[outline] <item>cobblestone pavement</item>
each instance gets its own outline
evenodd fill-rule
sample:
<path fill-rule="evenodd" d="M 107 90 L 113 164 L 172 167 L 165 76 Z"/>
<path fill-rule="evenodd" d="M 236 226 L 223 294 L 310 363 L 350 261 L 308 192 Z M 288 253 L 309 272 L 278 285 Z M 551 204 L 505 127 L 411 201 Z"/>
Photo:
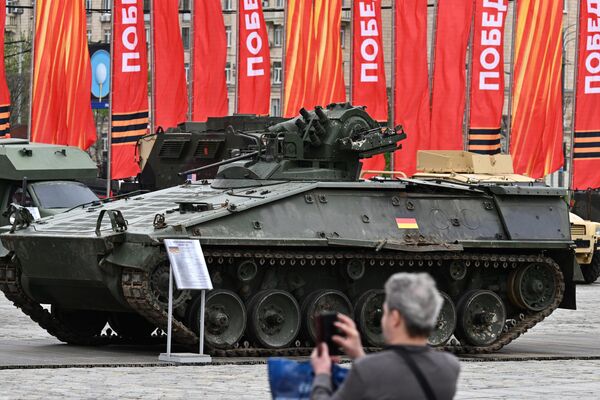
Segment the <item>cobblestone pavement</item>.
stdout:
<path fill-rule="evenodd" d="M 214 365 L 191 367 L 102 368 L 30 369 L 0 370 L 0 399 L 35 399 L 62 398 L 85 399 L 108 398 L 131 399 L 177 399 L 192 398 L 215 399 L 253 399 L 270 398 L 265 365 Z M 569 398 L 594 399 L 600 396 L 600 360 L 559 360 L 555 361 L 499 361 L 493 362 L 463 361 L 457 396 L 458 399 L 477 399 L 481 398 L 558 399 Z M 544 335 L 592 333 L 600 332 L 600 283 L 587 286 L 578 286 L 578 311 L 557 310 L 552 316 L 525 335 L 543 339 Z M 17 339 L 53 339 L 2 298 L 0 302 L 0 339 L 5 342 Z"/>

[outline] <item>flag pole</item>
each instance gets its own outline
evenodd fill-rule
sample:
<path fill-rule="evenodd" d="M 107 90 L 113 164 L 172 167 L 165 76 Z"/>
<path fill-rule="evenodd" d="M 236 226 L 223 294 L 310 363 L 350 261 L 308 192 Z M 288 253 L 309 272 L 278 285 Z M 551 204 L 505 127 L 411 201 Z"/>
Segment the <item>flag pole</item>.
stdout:
<path fill-rule="evenodd" d="M 508 117 L 506 130 L 505 149 L 505 154 L 510 154 L 510 142 L 512 119 L 513 92 L 514 80 L 514 67 L 516 54 L 515 45 L 516 41 L 517 23 L 517 9 L 518 7 L 516 2 L 513 2 L 512 34 L 511 43 L 511 53 L 510 74 L 509 78 L 508 111 Z"/>
<path fill-rule="evenodd" d="M 392 44 L 392 66 L 393 70 L 389 72 L 391 72 L 391 90 L 390 103 L 391 105 L 389 113 L 390 116 L 388 126 L 393 130 L 395 127 L 396 122 L 395 119 L 395 110 L 396 94 L 395 90 L 396 84 L 396 65 L 397 61 L 396 59 L 397 55 L 396 48 L 396 31 L 397 33 L 396 9 L 397 5 L 395 1 L 393 1 L 391 10 L 392 16 L 392 38 L 391 36 Z M 395 151 L 390 153 L 390 167 L 391 171 L 395 171 Z"/>
<path fill-rule="evenodd" d="M 240 44 L 240 18 L 241 14 L 240 12 L 241 8 L 240 5 L 243 0 L 238 0 L 236 7 L 236 14 L 235 33 L 236 37 L 235 44 L 236 42 L 235 51 L 235 61 L 236 71 L 235 75 L 236 77 L 235 82 L 234 109 L 234 113 L 238 114 L 239 110 L 239 103 L 238 99 L 239 95 L 240 66 L 240 50 L 239 52 Z"/>
<path fill-rule="evenodd" d="M 349 65 L 350 69 L 349 78 L 349 95 L 350 103 L 354 105 L 354 97 L 353 99 L 354 92 L 353 88 L 354 82 L 353 76 L 354 70 L 354 16 L 355 18 L 354 11 L 354 0 L 351 0 L 350 8 L 351 6 L 350 15 L 350 58 Z"/>
<path fill-rule="evenodd" d="M 107 181 L 106 184 L 106 196 L 107 198 L 111 197 L 111 185 L 112 175 L 111 171 L 112 143 L 112 121 L 113 99 L 113 83 L 115 63 L 114 62 L 114 45 L 115 37 L 114 37 L 116 17 L 115 8 L 115 0 L 111 0 L 111 12 L 112 16 L 111 21 L 110 60 L 110 79 L 109 102 L 109 116 L 107 136 L 107 153 L 106 176 Z"/>
<path fill-rule="evenodd" d="M 155 39 L 154 41 L 155 32 L 154 9 L 154 0 L 150 0 L 150 29 L 151 33 L 149 38 L 150 46 L 149 45 L 150 53 L 150 65 L 151 87 L 150 96 L 151 110 L 150 127 L 150 131 L 153 135 L 155 132 L 156 109 L 155 104 L 156 84 L 155 73 L 155 51 L 154 47 Z"/>
<path fill-rule="evenodd" d="M 34 77 L 35 55 L 36 27 L 37 23 L 37 1 L 33 1 L 33 23 L 32 30 L 31 61 L 30 74 L 29 97 L 29 120 L 27 133 L 27 137 L 28 141 L 31 141 L 33 116 L 32 114 L 33 108 L 32 109 L 33 99 L 33 91 Z"/>
<path fill-rule="evenodd" d="M 193 104 L 194 100 L 193 93 L 193 84 L 195 76 L 194 72 L 195 58 L 195 1 L 191 0 L 189 12 L 190 12 L 190 36 L 188 40 L 188 44 L 190 48 L 190 59 L 188 73 L 189 80 L 188 85 L 188 120 L 192 122 L 193 112 Z"/>
<path fill-rule="evenodd" d="M 574 61 L 573 84 L 572 114 L 572 116 L 570 131 L 570 146 L 568 170 L 569 183 L 568 186 L 571 192 L 573 189 L 574 165 L 574 149 L 576 108 L 577 92 L 579 75 L 578 71 L 579 67 L 579 49 L 581 38 L 580 14 L 581 12 L 581 0 L 577 0 L 577 11 L 575 49 Z M 565 45 L 563 35 L 563 46 Z M 563 10 L 564 8 L 564 0 L 563 2 Z"/>
<path fill-rule="evenodd" d="M 430 90 L 429 96 L 430 108 L 431 110 L 433 95 L 433 90 L 434 78 L 433 78 L 435 63 L 435 52 L 437 37 L 438 10 L 438 0 L 434 0 L 434 14 L 432 30 L 432 39 L 430 52 L 431 56 L 430 58 L 429 73 L 429 92 Z"/>
<path fill-rule="evenodd" d="M 286 66 L 287 40 L 287 31 L 288 3 L 286 0 L 284 3 L 284 14 L 283 37 L 282 60 L 282 71 L 281 75 L 282 80 L 281 85 L 280 116 L 284 117 L 286 103 L 285 100 L 285 90 L 287 69 Z"/>
<path fill-rule="evenodd" d="M 471 101 L 472 95 L 471 91 L 472 87 L 473 58 L 473 45 L 474 41 L 475 19 L 475 10 L 472 16 L 469 42 L 470 44 L 468 47 L 469 51 L 467 67 L 466 94 L 465 108 L 465 112 L 463 117 L 464 121 L 463 126 L 463 150 L 468 151 L 469 134 L 469 130 L 471 110 Z"/>

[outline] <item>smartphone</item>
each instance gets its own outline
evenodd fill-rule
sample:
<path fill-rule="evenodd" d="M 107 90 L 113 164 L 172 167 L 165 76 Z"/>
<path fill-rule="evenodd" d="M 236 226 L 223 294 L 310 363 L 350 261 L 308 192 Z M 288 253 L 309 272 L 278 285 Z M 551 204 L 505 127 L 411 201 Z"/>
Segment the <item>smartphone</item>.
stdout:
<path fill-rule="evenodd" d="M 338 345 L 333 342 L 332 337 L 334 335 L 340 335 L 341 333 L 334 324 L 337 320 L 337 312 L 331 311 L 324 311 L 319 314 L 316 319 L 317 346 L 324 341 L 327 344 L 330 355 L 341 355 L 344 353 Z"/>

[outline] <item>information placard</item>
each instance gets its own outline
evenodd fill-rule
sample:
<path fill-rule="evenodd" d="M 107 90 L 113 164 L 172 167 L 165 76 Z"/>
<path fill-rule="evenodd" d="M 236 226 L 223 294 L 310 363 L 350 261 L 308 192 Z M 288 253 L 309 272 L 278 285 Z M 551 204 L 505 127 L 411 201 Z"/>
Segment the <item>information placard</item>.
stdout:
<path fill-rule="evenodd" d="M 208 271 L 206 263 L 199 241 L 195 240 L 181 239 L 165 239 L 164 244 L 172 267 L 175 280 L 178 289 L 212 290 L 213 286 Z"/>

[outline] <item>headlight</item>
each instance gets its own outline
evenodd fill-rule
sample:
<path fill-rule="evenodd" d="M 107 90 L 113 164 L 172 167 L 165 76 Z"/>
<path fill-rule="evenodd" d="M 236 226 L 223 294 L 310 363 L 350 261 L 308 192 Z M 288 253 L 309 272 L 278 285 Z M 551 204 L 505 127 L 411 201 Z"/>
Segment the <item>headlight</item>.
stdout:
<path fill-rule="evenodd" d="M 598 226 L 595 231 L 595 235 L 598 236 L 600 236 L 600 226 Z"/>
<path fill-rule="evenodd" d="M 13 214 L 10 214 L 9 218 L 9 222 L 12 226 L 15 222 L 16 218 L 16 214 L 15 213 L 11 213 Z"/>

